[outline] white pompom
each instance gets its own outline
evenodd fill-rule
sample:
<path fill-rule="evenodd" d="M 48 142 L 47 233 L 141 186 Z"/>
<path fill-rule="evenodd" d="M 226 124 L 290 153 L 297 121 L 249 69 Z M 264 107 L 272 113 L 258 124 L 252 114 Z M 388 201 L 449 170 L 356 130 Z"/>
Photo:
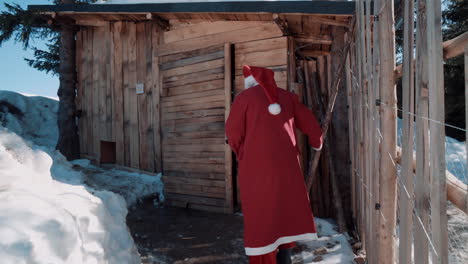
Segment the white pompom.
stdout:
<path fill-rule="evenodd" d="M 274 103 L 269 105 L 268 110 L 272 115 L 278 115 L 281 111 L 281 107 L 278 103 Z"/>

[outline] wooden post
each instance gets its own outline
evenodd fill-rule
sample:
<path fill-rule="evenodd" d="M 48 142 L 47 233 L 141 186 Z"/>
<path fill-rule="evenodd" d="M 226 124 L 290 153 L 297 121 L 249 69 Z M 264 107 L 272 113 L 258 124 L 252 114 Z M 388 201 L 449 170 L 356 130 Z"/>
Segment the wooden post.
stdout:
<path fill-rule="evenodd" d="M 366 161 L 366 184 L 368 187 L 367 196 L 366 217 L 367 221 L 366 222 L 368 238 L 368 246 L 367 248 L 368 258 L 371 263 L 377 262 L 376 250 L 375 243 L 372 242 L 376 240 L 376 230 L 374 230 L 373 221 L 373 210 L 374 206 L 371 186 L 373 186 L 373 157 L 374 159 L 373 146 L 374 140 L 373 140 L 375 129 L 371 121 L 374 114 L 374 105 L 375 100 L 373 96 L 372 58 L 371 37 L 371 33 L 372 29 L 371 24 L 370 13 L 371 1 L 367 0 L 365 2 L 365 34 L 366 48 L 365 53 L 366 63 L 366 67 L 365 71 L 366 73 L 364 86 L 366 90 L 366 103 L 369 107 L 363 107 L 365 111 L 366 125 L 365 147 Z"/>
<path fill-rule="evenodd" d="M 227 42 L 224 46 L 224 72 L 225 102 L 225 121 L 227 121 L 230 111 L 232 99 L 232 71 L 231 48 L 231 44 Z M 232 174 L 232 151 L 230 147 L 226 141 L 225 148 L 225 207 L 226 213 L 234 213 L 234 199 L 233 195 Z"/>
<path fill-rule="evenodd" d="M 153 122 L 154 144 L 154 160 L 155 164 L 154 167 L 156 172 L 162 172 L 163 168 L 162 159 L 161 134 L 161 108 L 160 104 L 162 88 L 162 77 L 160 71 L 159 59 L 158 54 L 158 49 L 161 42 L 161 30 L 157 24 L 153 22 L 152 27 L 152 62 L 153 76 L 154 74 L 152 85 L 153 107 Z"/>
<path fill-rule="evenodd" d="M 399 263 L 411 263 L 412 259 L 413 229 L 413 205 L 412 201 L 413 197 L 413 180 L 412 161 L 413 157 L 414 117 L 408 113 L 414 113 L 414 67 L 413 63 L 414 35 L 414 1 L 405 1 L 404 6 L 404 26 L 403 65 L 403 80 L 402 84 L 403 110 L 403 123 L 402 148 L 402 163 L 401 176 L 404 188 L 400 188 L 399 202 L 400 208 L 399 257 Z"/>
<path fill-rule="evenodd" d="M 464 61 L 465 77 L 465 116 L 466 124 L 468 124 L 468 43 L 465 47 Z M 468 191 L 467 189 L 466 205 L 467 203 L 466 211 L 468 211 Z M 468 153 L 468 143 L 466 142 L 465 141 L 466 149 L 466 153 Z M 468 129 L 466 132 L 466 139 L 468 139 Z M 467 177 L 468 179 L 468 172 L 467 174 L 465 177 Z M 467 166 L 468 164 L 468 157 L 467 159 Z"/>
<path fill-rule="evenodd" d="M 429 163 L 428 122 L 426 119 L 416 118 L 416 158 L 415 201 L 415 210 L 420 218 L 416 221 L 414 233 L 414 251 L 419 253 L 414 255 L 414 264 L 427 264 L 429 260 L 429 242 L 424 230 L 429 230 L 429 214 L 430 210 L 429 205 L 426 201 L 429 196 Z M 416 116 L 428 116 L 427 72 L 427 43 L 425 38 L 426 34 L 426 23 L 425 0 L 419 0 L 418 4 L 416 44 Z"/>
<path fill-rule="evenodd" d="M 394 84 L 395 52 L 394 5 L 394 0 L 380 1 L 376 2 L 381 12 L 379 15 L 379 21 L 377 29 L 380 43 L 380 99 L 384 105 L 380 107 L 381 129 L 382 140 L 381 145 L 380 176 L 380 208 L 382 216 L 380 222 L 378 247 L 379 255 L 379 263 L 386 264 L 395 262 L 394 257 L 395 245 L 393 237 L 395 231 L 396 221 L 396 168 L 393 163 L 393 160 L 396 156 L 396 138 L 397 134 L 396 125 L 396 88 Z"/>
<path fill-rule="evenodd" d="M 374 135 L 372 139 L 374 141 L 373 160 L 373 186 L 371 187 L 373 195 L 372 205 L 373 219 L 372 223 L 375 234 L 375 241 L 379 241 L 379 234 L 378 230 L 380 225 L 380 212 L 375 205 L 380 203 L 380 161 L 381 157 L 380 146 L 380 139 L 379 135 L 376 131 L 376 129 L 380 129 L 380 125 L 379 112 L 375 103 L 375 100 L 380 98 L 379 84 L 380 70 L 380 51 L 379 36 L 377 32 L 378 23 L 379 23 L 378 19 L 374 19 L 373 22 L 372 41 L 373 52 L 372 61 L 373 87 L 372 87 L 374 99 L 370 106 L 372 107 L 375 119 L 373 121 L 374 131 Z M 374 249 L 375 261 L 377 261 L 379 256 L 379 248 L 377 245 Z M 374 3 L 374 15 L 379 13 L 378 5 Z"/>
<path fill-rule="evenodd" d="M 347 105 L 348 113 L 349 137 L 350 163 L 351 163 L 349 172 L 351 176 L 351 198 L 352 218 L 355 218 L 355 213 L 356 209 L 355 205 L 356 197 L 355 189 L 356 181 L 356 176 L 354 170 L 355 163 L 354 140 L 354 123 L 353 119 L 354 111 L 352 84 L 351 72 L 350 59 L 351 54 L 348 53 L 345 66 L 346 82 Z M 349 39 L 352 36 L 348 36 Z"/>
<path fill-rule="evenodd" d="M 439 263 L 444 264 L 448 263 L 448 251 L 447 218 L 445 163 L 445 127 L 435 122 L 429 122 L 430 134 L 430 154 L 431 186 L 431 228 L 432 240 L 436 252 L 433 252 L 433 256 L 432 263 Z M 427 33 L 428 67 L 429 111 L 429 118 L 443 123 L 445 121 L 444 100 L 443 60 L 441 22 L 441 0 L 427 0 L 426 5 L 427 27 Z"/>

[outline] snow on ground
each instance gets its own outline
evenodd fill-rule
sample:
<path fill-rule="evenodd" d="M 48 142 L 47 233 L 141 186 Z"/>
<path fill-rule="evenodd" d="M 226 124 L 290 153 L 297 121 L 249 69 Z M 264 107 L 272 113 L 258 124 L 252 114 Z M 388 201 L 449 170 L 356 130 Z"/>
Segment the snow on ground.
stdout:
<path fill-rule="evenodd" d="M 161 181 L 162 174 L 160 173 L 155 176 L 142 173 L 132 172 L 125 171 L 113 168 L 111 169 L 105 169 L 91 165 L 89 160 L 82 159 L 73 161 L 71 163 L 78 167 L 77 169 L 83 172 L 85 176 L 84 180 L 85 184 L 91 187 L 108 190 L 121 195 L 124 197 L 127 203 L 128 207 L 135 205 L 140 200 L 144 198 L 156 195 L 154 202 L 156 206 L 164 201 L 163 188 L 162 179 Z"/>
<path fill-rule="evenodd" d="M 339 233 L 335 230 L 337 227 L 333 221 L 319 218 L 315 218 L 319 238 L 317 240 L 306 242 L 300 242 L 299 245 L 304 246 L 306 249 L 301 252 L 301 255 L 302 263 L 354 263 L 353 261 L 355 256 L 349 242 L 350 238 L 347 233 Z M 314 251 L 321 248 L 326 249 L 327 253 L 321 256 L 322 260 L 316 259 L 319 255 L 314 255 Z"/>
<path fill-rule="evenodd" d="M 81 182 L 82 174 L 72 169 L 72 165 L 58 152 L 49 153 L 2 127 L 0 131 L 0 238 L 0 258 L 4 264 L 34 263 L 139 263 L 139 256 L 126 225 L 127 208 L 123 198 L 108 191 L 99 191 L 88 188 Z"/>
<path fill-rule="evenodd" d="M 110 188 L 118 190 L 119 186 L 124 197 L 101 188 L 98 183 L 109 184 L 109 180 L 95 180 L 92 188 L 86 185 L 86 181 L 91 182 L 90 177 L 76 169 L 78 163 L 92 169 L 92 166 L 81 160 L 73 164 L 67 161 L 59 152 L 54 150 L 57 139 L 56 113 L 59 103 L 55 100 L 42 97 L 29 97 L 9 91 L 0 91 L 0 238 L 0 258 L 2 264 L 41 263 L 94 263 L 125 264 L 140 263 L 140 257 L 126 224 L 127 206 L 126 200 L 131 203 L 146 195 L 155 194 L 161 190 L 160 176 L 152 179 L 139 174 L 115 170 L 111 173 L 125 175 L 127 179 L 123 176 L 116 178 Z M 139 186 L 134 188 L 135 194 L 130 195 L 129 178 L 134 177 Z M 101 171 L 96 178 L 103 178 L 112 174 Z"/>

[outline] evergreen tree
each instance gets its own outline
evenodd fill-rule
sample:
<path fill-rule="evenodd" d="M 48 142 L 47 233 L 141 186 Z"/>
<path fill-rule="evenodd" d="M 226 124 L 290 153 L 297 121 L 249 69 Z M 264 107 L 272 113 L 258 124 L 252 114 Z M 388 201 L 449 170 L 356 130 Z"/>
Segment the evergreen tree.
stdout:
<path fill-rule="evenodd" d="M 34 59 L 26 59 L 29 65 L 39 70 L 58 75 L 60 79 L 60 86 L 56 95 L 60 98 L 57 124 L 59 129 L 59 138 L 56 148 L 65 156 L 69 159 L 74 159 L 79 158 L 79 145 L 76 122 L 76 110 L 75 99 L 76 89 L 75 85 L 76 81 L 75 60 L 75 26 L 68 24 L 59 24 L 53 23 L 49 24 L 46 17 L 33 11 L 23 9 L 17 4 L 11 4 L 5 3 L 6 11 L 0 13 L 0 45 L 6 41 L 12 39 L 22 44 L 24 49 L 31 48 L 34 50 Z M 39 39 L 48 41 L 47 50 L 41 50 L 29 45 L 31 39 Z M 53 0 L 53 4 L 73 4 L 76 0 Z M 79 2 L 82 3 L 89 2 L 89 0 Z"/>

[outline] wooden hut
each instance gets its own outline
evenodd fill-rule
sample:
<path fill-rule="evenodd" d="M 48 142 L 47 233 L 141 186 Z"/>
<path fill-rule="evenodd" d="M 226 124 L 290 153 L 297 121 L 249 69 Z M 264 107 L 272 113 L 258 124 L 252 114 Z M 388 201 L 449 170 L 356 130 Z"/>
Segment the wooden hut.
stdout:
<path fill-rule="evenodd" d="M 273 68 L 278 86 L 299 94 L 316 112 L 320 112 L 320 106 L 311 102 L 312 98 L 320 98 L 323 108 L 332 90 L 333 74 L 341 60 L 341 52 L 355 7 L 355 2 L 317 1 L 288 1 L 260 2 L 220 2 L 196 3 L 31 5 L 29 9 L 39 11 L 50 19 L 50 23 L 76 24 L 77 107 L 81 113 L 78 120 L 81 156 L 100 164 L 109 163 L 150 172 L 163 172 L 167 202 L 172 205 L 221 212 L 233 212 L 237 197 L 235 162 L 231 151 L 225 141 L 224 126 L 233 98 L 244 89 L 241 69 L 244 64 Z M 332 131 L 339 140 L 331 146 L 334 160 L 344 165 L 335 171 L 344 183 L 349 182 L 349 164 L 346 103 L 345 93 L 337 97 L 339 104 Z M 311 199 L 317 215 L 330 216 L 333 212 L 330 178 L 321 176 L 315 187 L 316 195 Z M 324 158 L 321 164 L 321 172 L 325 175 L 334 170 Z M 307 170 L 307 148 L 302 138 L 303 168 Z M 349 187 L 342 187 L 343 196 L 349 195 Z"/>

